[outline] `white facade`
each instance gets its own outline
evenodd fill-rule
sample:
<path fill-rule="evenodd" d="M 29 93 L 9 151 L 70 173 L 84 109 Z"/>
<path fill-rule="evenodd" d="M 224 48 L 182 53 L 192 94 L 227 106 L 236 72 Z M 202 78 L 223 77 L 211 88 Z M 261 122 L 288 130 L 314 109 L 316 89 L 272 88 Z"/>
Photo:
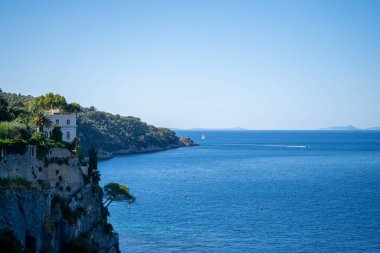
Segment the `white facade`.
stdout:
<path fill-rule="evenodd" d="M 77 129 L 76 118 L 76 114 L 61 114 L 51 110 L 48 115 L 53 124 L 58 126 L 61 127 L 62 136 L 62 140 L 66 142 L 71 142 L 77 135 L 76 131 Z M 45 129 L 45 134 L 48 134 L 52 129 L 53 128 L 49 128 Z"/>

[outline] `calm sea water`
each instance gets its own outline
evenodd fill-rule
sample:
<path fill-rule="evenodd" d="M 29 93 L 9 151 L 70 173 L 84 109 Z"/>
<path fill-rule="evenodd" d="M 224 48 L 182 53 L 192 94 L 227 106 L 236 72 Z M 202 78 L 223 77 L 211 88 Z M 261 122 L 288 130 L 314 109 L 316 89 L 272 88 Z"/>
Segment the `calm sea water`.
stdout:
<path fill-rule="evenodd" d="M 276 131 L 254 131 L 204 132 L 206 139 L 201 141 L 202 132 L 192 131 L 178 133 L 192 138 L 202 146 L 148 154 L 117 157 L 99 164 L 102 176 L 102 184 L 113 181 L 127 184 L 138 201 L 129 209 L 126 203 L 113 203 L 110 207 L 110 220 L 120 237 L 121 252 L 380 252 L 380 132 Z"/>

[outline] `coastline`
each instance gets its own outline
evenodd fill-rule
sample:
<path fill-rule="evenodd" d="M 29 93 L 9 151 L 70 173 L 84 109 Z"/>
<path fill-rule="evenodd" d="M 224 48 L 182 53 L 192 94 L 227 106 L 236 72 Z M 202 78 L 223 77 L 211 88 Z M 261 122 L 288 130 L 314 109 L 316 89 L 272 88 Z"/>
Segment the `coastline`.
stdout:
<path fill-rule="evenodd" d="M 145 147 L 147 148 L 130 147 L 129 149 L 112 151 L 113 152 L 104 151 L 100 150 L 98 153 L 98 160 L 101 161 L 109 160 L 116 156 L 121 155 L 141 154 L 158 152 L 173 149 L 185 147 L 199 146 L 199 144 L 195 143 L 190 139 L 186 137 L 181 137 L 180 139 L 180 143 L 176 144 L 171 144 L 167 146 L 163 147 L 155 146 Z"/>

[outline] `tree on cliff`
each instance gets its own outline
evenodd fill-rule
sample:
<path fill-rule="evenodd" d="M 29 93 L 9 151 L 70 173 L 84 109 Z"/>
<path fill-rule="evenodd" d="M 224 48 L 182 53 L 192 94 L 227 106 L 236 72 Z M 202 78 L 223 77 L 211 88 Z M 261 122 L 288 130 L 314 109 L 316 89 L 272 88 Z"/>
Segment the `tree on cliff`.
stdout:
<path fill-rule="evenodd" d="M 115 183 L 110 183 L 104 186 L 104 196 L 106 200 L 103 204 L 106 208 L 114 201 L 126 201 L 130 204 L 134 202 L 135 202 L 135 198 L 131 193 L 130 195 L 129 188 L 126 186 L 121 184 Z"/>
<path fill-rule="evenodd" d="M 97 162 L 98 164 L 97 157 L 97 151 L 94 149 L 96 148 L 91 148 L 88 153 L 89 157 L 88 176 L 91 182 L 97 184 L 100 180 L 100 172 L 98 171 Z"/>
<path fill-rule="evenodd" d="M 33 102 L 40 108 L 47 110 L 51 109 L 52 108 L 62 108 L 66 106 L 66 99 L 62 96 L 58 94 L 54 94 L 51 92 L 49 93 L 35 98 Z"/>
<path fill-rule="evenodd" d="M 34 116 L 33 121 L 34 123 L 37 128 L 38 133 L 43 131 L 43 127 L 47 127 L 48 128 L 52 126 L 53 124 L 49 117 L 42 112 L 39 112 Z"/>
<path fill-rule="evenodd" d="M 10 114 L 8 108 L 8 103 L 5 98 L 2 97 L 4 96 L 0 96 L 0 121 L 7 121 L 11 119 Z"/>
<path fill-rule="evenodd" d="M 62 140 L 62 134 L 61 127 L 60 127 L 56 125 L 55 125 L 50 133 L 50 139 L 54 140 L 55 141 L 61 142 Z"/>
<path fill-rule="evenodd" d="M 66 105 L 64 109 L 68 112 L 71 113 L 77 113 L 81 111 L 81 108 L 79 104 L 74 102 L 73 103 L 67 104 Z"/>

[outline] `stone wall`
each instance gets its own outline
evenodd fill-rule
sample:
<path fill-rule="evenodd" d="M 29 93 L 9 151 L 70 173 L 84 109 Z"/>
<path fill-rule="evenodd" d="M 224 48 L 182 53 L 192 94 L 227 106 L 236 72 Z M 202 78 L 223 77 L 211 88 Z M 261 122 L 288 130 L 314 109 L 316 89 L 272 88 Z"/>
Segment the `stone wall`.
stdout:
<path fill-rule="evenodd" d="M 67 194 L 77 191 L 84 186 L 84 180 L 82 170 L 80 166 L 78 158 L 72 156 L 68 149 L 60 148 L 54 148 L 50 149 L 47 156 L 41 160 L 37 159 L 36 154 L 36 147 L 32 145 L 29 145 L 27 151 L 24 155 L 14 154 L 8 154 L 5 158 L 0 161 L 0 178 L 7 178 L 11 179 L 22 178 L 34 183 L 43 182 L 47 183 L 56 191 L 67 192 Z"/>

